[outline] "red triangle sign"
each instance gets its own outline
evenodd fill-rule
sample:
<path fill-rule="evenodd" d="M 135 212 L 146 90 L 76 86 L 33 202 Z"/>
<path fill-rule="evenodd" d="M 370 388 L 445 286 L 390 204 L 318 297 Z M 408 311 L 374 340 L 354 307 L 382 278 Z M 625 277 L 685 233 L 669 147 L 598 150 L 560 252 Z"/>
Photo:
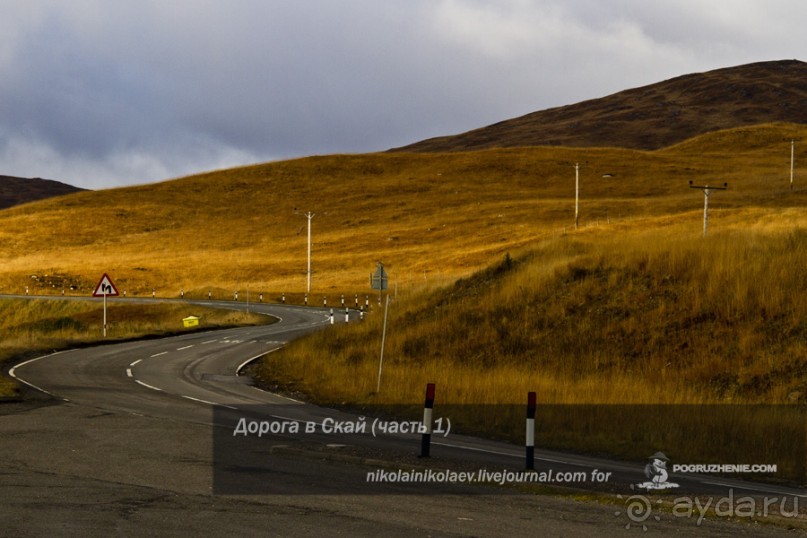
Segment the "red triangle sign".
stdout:
<path fill-rule="evenodd" d="M 118 296 L 119 294 L 117 289 L 109 277 L 105 272 L 95 289 L 93 293 L 93 297 L 114 296 Z"/>

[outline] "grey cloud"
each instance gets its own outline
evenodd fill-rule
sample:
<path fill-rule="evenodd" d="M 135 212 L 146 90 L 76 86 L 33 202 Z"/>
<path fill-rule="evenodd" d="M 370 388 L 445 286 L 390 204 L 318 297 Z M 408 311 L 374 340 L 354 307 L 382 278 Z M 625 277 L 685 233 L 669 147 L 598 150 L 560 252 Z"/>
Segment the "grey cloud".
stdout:
<path fill-rule="evenodd" d="M 649 3 L 639 0 L 592 1 L 375 0 L 309 0 L 302 2 L 243 0 L 228 2 L 178 0 L 173 2 L 82 0 L 67 2 L 33 0 L 26 2 L 0 2 L 0 173 L 47 177 L 94 187 L 162 179 L 212 168 L 318 153 L 376 151 L 433 136 L 462 131 L 539 109 L 561 105 L 690 72 L 754 61 L 798 56 L 794 49 L 807 41 L 800 32 L 786 32 L 807 14 L 800 1 L 768 0 L 762 10 L 755 1 L 705 3 L 688 0 Z"/>

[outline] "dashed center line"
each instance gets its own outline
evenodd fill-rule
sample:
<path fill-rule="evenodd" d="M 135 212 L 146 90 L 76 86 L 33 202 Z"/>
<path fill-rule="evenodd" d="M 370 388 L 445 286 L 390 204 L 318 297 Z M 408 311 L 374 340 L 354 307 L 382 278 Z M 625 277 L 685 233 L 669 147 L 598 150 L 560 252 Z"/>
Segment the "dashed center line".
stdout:
<path fill-rule="evenodd" d="M 193 345 L 189 345 L 187 346 L 182 347 L 175 349 L 178 351 L 180 351 L 194 347 Z"/>
<path fill-rule="evenodd" d="M 131 368 L 127 368 L 126 371 L 127 376 L 132 379 L 133 375 Z"/>
<path fill-rule="evenodd" d="M 160 356 L 169 353 L 166 351 L 152 355 L 151 354 L 151 358 Z"/>
<path fill-rule="evenodd" d="M 135 361 L 129 364 L 131 365 L 128 366 L 133 367 L 142 361 L 142 359 L 139 359 Z"/>

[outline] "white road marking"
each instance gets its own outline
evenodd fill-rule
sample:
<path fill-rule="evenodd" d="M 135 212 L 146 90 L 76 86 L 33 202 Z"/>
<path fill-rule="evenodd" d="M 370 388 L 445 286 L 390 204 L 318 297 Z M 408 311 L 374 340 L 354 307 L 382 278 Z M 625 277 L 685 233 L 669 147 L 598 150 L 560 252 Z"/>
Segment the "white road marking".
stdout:
<path fill-rule="evenodd" d="M 432 444 L 435 445 L 466 450 L 486 453 L 506 456 L 515 457 L 520 457 L 522 456 L 513 453 L 497 451 L 493 450 L 474 447 L 470 447 L 452 444 L 447 443 L 443 443 L 432 441 Z"/>
<path fill-rule="evenodd" d="M 731 483 L 703 480 L 699 480 L 700 483 L 705 484 L 738 489 L 759 492 L 765 492 L 779 494 L 791 495 L 795 497 L 807 498 L 807 495 L 791 493 L 783 493 L 774 486 L 766 487 L 762 484 L 749 484 L 746 486 L 735 483 Z"/>
<path fill-rule="evenodd" d="M 143 382 L 139 380 L 135 380 L 135 382 L 143 386 L 152 390 L 159 391 L 163 391 L 163 389 L 158 388 Z"/>
<path fill-rule="evenodd" d="M 177 348 L 177 351 L 180 351 L 194 347 L 193 345 L 188 345 L 183 347 Z"/>
<path fill-rule="evenodd" d="M 126 371 L 127 376 L 130 378 L 134 377 L 133 376 L 131 368 L 127 368 Z"/>
<path fill-rule="evenodd" d="M 236 375 L 240 375 L 240 371 L 248 364 L 253 361 L 267 354 L 272 353 L 281 349 L 285 346 L 286 342 L 271 342 L 273 343 L 282 344 L 281 346 L 255 356 L 245 361 L 239 365 L 236 369 Z M 297 403 L 303 403 L 303 402 L 289 397 L 274 393 L 269 393 L 278 397 Z M 262 388 L 252 386 L 254 387 L 251 387 L 255 390 L 266 393 Z"/>
<path fill-rule="evenodd" d="M 39 391 L 54 397 L 52 393 L 27 381 L 23 379 L 18 377 L 15 372 L 17 368 L 21 367 L 28 364 L 42 359 L 48 357 L 54 356 L 59 354 L 63 352 L 58 352 L 28 360 L 15 366 L 9 370 L 9 375 L 14 378 L 23 383 Z"/>
<path fill-rule="evenodd" d="M 229 405 L 221 404 L 200 399 L 196 398 L 190 396 L 182 395 L 183 398 L 210 405 L 218 406 L 228 408 L 233 410 L 237 410 L 237 408 Z"/>
<path fill-rule="evenodd" d="M 133 367 L 142 361 L 142 359 L 139 359 L 129 364 L 130 367 Z"/>
<path fill-rule="evenodd" d="M 206 341 L 201 343 L 201 345 L 205 345 L 211 343 L 217 342 L 219 340 L 217 339 L 213 340 Z"/>
<path fill-rule="evenodd" d="M 165 352 L 158 353 L 151 356 L 151 358 L 160 356 L 168 353 L 167 351 L 163 351 Z"/>
<path fill-rule="evenodd" d="M 248 364 L 253 361 L 259 358 L 280 348 L 278 348 L 268 352 L 264 352 L 254 356 L 246 360 L 239 365 L 236 369 L 236 375 L 240 375 L 240 371 Z"/>
<path fill-rule="evenodd" d="M 300 404 L 303 404 L 304 402 L 279 394 L 269 392 L 269 394 L 271 394 L 276 397 L 282 398 L 289 401 Z M 267 393 L 267 392 L 262 389 L 258 387 L 252 386 L 253 389 L 260 392 Z"/>

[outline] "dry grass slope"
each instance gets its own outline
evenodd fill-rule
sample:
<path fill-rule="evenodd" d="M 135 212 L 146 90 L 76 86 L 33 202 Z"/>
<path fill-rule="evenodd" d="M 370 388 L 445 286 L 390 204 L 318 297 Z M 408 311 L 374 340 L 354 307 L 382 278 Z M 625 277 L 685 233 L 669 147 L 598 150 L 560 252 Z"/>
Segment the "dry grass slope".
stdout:
<path fill-rule="evenodd" d="M 374 307 L 366 322 L 311 337 L 267 358 L 262 374 L 267 381 L 305 392 L 318 401 L 357 404 L 420 402 L 425 382 L 438 383 L 441 403 L 486 404 L 522 402 L 527 391 L 537 391 L 542 404 L 690 404 L 739 403 L 802 404 L 807 393 L 807 292 L 800 270 L 807 260 L 807 174 L 803 170 L 807 126 L 772 124 L 709 133 L 661 150 L 535 147 L 438 154 L 396 153 L 315 157 L 208 173 L 153 185 L 79 194 L 0 211 L 0 291 L 43 293 L 89 293 L 103 271 L 131 296 L 157 294 L 229 297 L 235 289 L 299 302 L 305 287 L 306 211 L 314 211 L 313 290 L 315 298 L 369 293 L 367 275 L 383 260 L 399 293 L 392 306 L 382 392 L 375 395 L 381 319 Z M 703 193 L 689 188 L 687 182 L 730 185 L 712 197 L 709 238 L 702 238 Z M 581 163 L 581 229 L 574 230 L 574 168 Z M 795 189 L 789 186 L 790 142 L 797 139 Z M 748 427 L 760 429 L 761 419 L 750 417 Z"/>
<path fill-rule="evenodd" d="M 235 289 L 277 297 L 282 292 L 299 295 L 305 291 L 306 211 L 313 211 L 313 295 L 367 293 L 367 276 L 379 261 L 384 261 L 393 279 L 402 289 L 426 282 L 451 282 L 511 252 L 571 229 L 574 211 L 574 162 L 581 162 L 581 223 L 586 227 L 609 224 L 626 233 L 687 216 L 695 234 L 702 195 L 686 187 L 690 179 L 700 183 L 730 183 L 731 189 L 713 197 L 714 223 L 738 209 L 803 207 L 805 190 L 788 191 L 789 139 L 805 139 L 805 126 L 778 124 L 713 133 L 658 152 L 616 149 L 526 148 L 445 154 L 380 154 L 313 157 L 208 173 L 153 185 L 82 193 L 0 211 L 0 291 L 42 293 L 88 293 L 104 271 L 131 295 L 177 296 L 182 288 L 190 296 L 231 297 Z M 807 179 L 799 167 L 796 178 L 799 188 Z M 804 160 L 804 149 L 800 146 L 796 159 Z"/>

